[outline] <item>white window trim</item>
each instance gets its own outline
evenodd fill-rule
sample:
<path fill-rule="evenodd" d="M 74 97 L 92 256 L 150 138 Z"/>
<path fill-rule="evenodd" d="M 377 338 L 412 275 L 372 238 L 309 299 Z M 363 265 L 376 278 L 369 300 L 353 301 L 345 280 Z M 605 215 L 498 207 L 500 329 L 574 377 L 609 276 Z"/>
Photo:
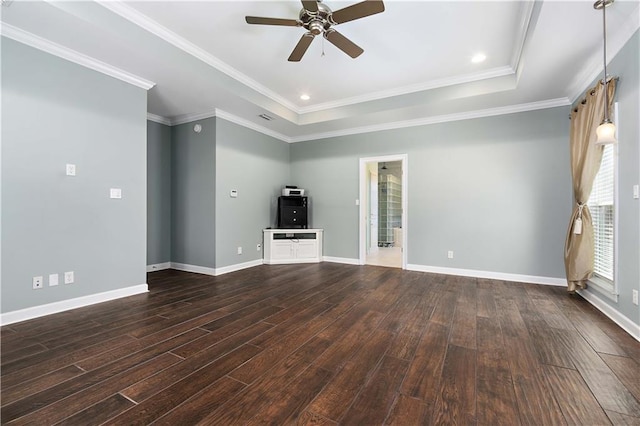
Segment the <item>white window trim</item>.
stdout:
<path fill-rule="evenodd" d="M 618 289 L 618 251 L 619 240 L 618 236 L 619 224 L 619 166 L 618 142 L 613 146 L 614 174 L 614 237 L 613 248 L 614 252 L 613 267 L 613 281 L 601 277 L 594 274 L 594 276 L 588 280 L 588 285 L 596 288 L 604 296 L 616 302 L 618 301 L 619 292 Z M 613 120 L 616 125 L 616 140 L 619 140 L 618 133 L 619 126 L 618 109 L 618 101 L 613 106 Z"/>

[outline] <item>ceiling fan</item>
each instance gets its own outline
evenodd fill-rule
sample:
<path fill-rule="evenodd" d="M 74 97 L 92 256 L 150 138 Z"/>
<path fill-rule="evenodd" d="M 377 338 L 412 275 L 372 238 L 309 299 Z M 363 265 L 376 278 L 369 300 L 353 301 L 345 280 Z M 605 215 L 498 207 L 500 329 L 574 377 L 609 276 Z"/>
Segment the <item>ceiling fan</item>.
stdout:
<path fill-rule="evenodd" d="M 304 27 L 307 31 L 301 38 L 289 56 L 288 61 L 296 62 L 300 61 L 316 35 L 321 35 L 331 43 L 354 59 L 363 53 L 363 49 L 358 46 L 333 28 L 332 26 L 376 14 L 384 11 L 384 5 L 382 0 L 366 0 L 344 8 L 334 12 L 320 0 L 301 0 L 302 6 L 298 19 L 292 19 L 246 16 L 246 23 L 251 24 Z"/>

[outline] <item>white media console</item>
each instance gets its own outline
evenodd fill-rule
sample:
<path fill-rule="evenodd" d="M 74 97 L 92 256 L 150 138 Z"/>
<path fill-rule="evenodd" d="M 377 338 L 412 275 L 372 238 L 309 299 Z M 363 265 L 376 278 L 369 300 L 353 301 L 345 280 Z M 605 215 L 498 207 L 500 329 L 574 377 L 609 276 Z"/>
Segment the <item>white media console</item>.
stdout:
<path fill-rule="evenodd" d="M 264 239 L 264 264 L 279 264 L 310 263 L 322 261 L 322 249 L 323 229 L 266 229 L 263 231 Z"/>

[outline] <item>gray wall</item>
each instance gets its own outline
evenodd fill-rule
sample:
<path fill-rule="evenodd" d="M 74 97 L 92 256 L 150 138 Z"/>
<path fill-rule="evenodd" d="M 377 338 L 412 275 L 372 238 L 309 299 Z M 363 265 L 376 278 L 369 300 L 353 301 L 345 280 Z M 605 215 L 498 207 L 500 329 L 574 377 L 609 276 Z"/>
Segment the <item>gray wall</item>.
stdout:
<path fill-rule="evenodd" d="M 171 130 L 169 126 L 151 121 L 147 121 L 147 265 L 171 262 Z"/>
<path fill-rule="evenodd" d="M 216 126 L 215 118 L 196 121 L 202 126 L 201 132 L 197 133 L 193 130 L 194 122 L 173 126 L 171 134 L 172 141 L 171 160 L 171 261 L 186 264 L 210 268 L 215 268 L 216 230 L 215 226 L 216 156 L 215 142 Z"/>
<path fill-rule="evenodd" d="M 274 226 L 277 200 L 283 186 L 289 183 L 289 144 L 255 131 L 218 118 L 216 122 L 216 268 L 262 259 L 262 251 L 256 251 L 256 244 L 262 243 L 262 230 L 267 227 Z M 232 189 L 238 190 L 238 198 L 231 198 L 229 194 Z M 243 249 L 243 255 L 237 255 L 237 249 L 240 245 Z"/>
<path fill-rule="evenodd" d="M 571 205 L 571 189 L 569 169 L 568 136 L 569 131 L 568 108 L 557 108 L 500 116 L 326 139 L 293 144 L 291 148 L 291 179 L 308 190 L 313 200 L 313 226 L 325 229 L 324 255 L 358 259 L 358 208 L 354 201 L 359 197 L 358 180 L 359 157 L 408 153 L 408 263 L 413 264 L 561 278 L 564 276 L 563 247 Z M 447 250 L 455 250 L 455 259 L 447 259 Z"/>
<path fill-rule="evenodd" d="M 146 91 L 2 37 L 2 304 L 2 313 L 87 295 L 143 284 L 146 280 Z M 32 276 L 45 276 L 45 289 L 32 290 Z M 111 187 L 122 188 L 123 198 L 115 201 L 108 197 Z M 75 284 L 62 284 L 64 271 L 75 271 Z M 65 176 L 65 163 L 77 165 L 77 177 Z M 48 287 L 48 274 L 60 274 L 60 286 Z"/>
<path fill-rule="evenodd" d="M 617 282 L 620 300 L 616 302 L 600 295 L 600 298 L 637 324 L 640 324 L 640 308 L 632 304 L 632 289 L 640 290 L 640 202 L 632 197 L 632 186 L 640 183 L 640 65 L 640 34 L 638 30 L 612 61 L 608 67 L 608 73 L 620 77 L 616 98 L 618 104 L 619 120 L 616 124 L 618 129 L 618 171 L 619 185 L 618 208 L 618 255 Z M 587 290 L 599 294 L 594 286 Z"/>

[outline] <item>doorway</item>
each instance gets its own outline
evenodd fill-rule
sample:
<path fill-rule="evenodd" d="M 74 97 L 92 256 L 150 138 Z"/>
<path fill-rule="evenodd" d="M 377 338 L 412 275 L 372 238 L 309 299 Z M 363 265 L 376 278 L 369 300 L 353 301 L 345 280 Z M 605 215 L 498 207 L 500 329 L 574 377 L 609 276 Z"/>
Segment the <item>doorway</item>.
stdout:
<path fill-rule="evenodd" d="M 360 213 L 359 217 L 360 235 L 359 247 L 360 251 L 359 260 L 360 264 L 374 265 L 406 269 L 407 261 L 406 239 L 407 223 L 407 154 L 395 155 L 365 158 L 360 158 Z"/>

